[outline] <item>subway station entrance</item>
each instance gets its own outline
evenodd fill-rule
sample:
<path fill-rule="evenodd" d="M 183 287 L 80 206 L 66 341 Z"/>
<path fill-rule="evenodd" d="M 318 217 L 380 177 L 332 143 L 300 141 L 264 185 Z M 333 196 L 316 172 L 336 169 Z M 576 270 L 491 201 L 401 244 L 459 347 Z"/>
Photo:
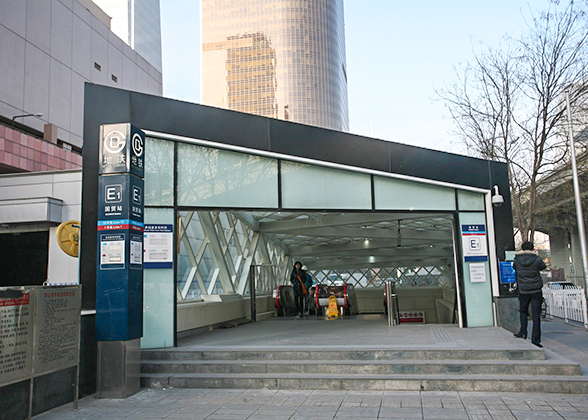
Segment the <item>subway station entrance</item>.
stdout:
<path fill-rule="evenodd" d="M 400 311 L 420 312 L 425 324 L 453 324 L 457 327 L 491 327 L 499 324 L 500 289 L 497 263 L 507 249 L 513 249 L 511 213 L 507 171 L 504 164 L 437 152 L 349 134 L 87 84 L 82 228 L 81 279 L 91 287 L 85 287 L 84 305 L 91 308 L 96 298 L 96 245 L 97 167 L 100 127 L 114 123 L 130 123 L 145 133 L 144 202 L 143 332 L 141 349 L 174 347 L 180 338 L 250 317 L 249 275 L 255 271 L 258 320 L 275 315 L 273 292 L 278 285 L 288 284 L 294 260 L 303 262 L 317 283 L 329 285 L 351 284 L 357 292 L 357 313 L 364 316 L 384 313 L 384 282 L 396 281 Z M 500 191 L 504 196 L 502 207 L 493 207 L 491 197 Z M 466 249 L 475 238 L 475 247 Z"/>
<path fill-rule="evenodd" d="M 465 225 L 487 226 L 492 211 L 486 207 L 488 192 L 481 189 L 409 177 L 403 177 L 291 156 L 282 156 L 154 132 L 147 132 L 145 160 L 145 225 L 174 225 L 177 258 L 173 267 L 166 269 L 145 269 L 145 300 L 143 348 L 165 347 L 173 343 L 172 301 L 177 301 L 178 333 L 190 333 L 206 326 L 201 320 L 216 318 L 216 324 L 229 321 L 223 314 L 232 313 L 235 319 L 250 316 L 244 312 L 239 315 L 235 308 L 248 308 L 250 269 L 255 269 L 257 304 L 262 315 L 274 312 L 272 294 L 278 285 L 288 284 L 294 261 L 301 261 L 318 283 L 329 285 L 351 284 L 356 291 L 358 307 L 352 309 L 360 314 L 384 312 L 384 282 L 390 280 L 397 284 L 400 311 L 419 312 L 423 323 L 491 326 L 495 324 L 492 303 L 492 275 L 488 249 L 494 249 L 493 238 L 483 232 L 483 257 L 478 260 L 482 281 L 471 281 L 469 268 L 464 271 L 460 249 Z M 170 171 L 173 162 L 177 162 L 177 172 Z M 167 309 L 160 302 L 167 297 Z"/>

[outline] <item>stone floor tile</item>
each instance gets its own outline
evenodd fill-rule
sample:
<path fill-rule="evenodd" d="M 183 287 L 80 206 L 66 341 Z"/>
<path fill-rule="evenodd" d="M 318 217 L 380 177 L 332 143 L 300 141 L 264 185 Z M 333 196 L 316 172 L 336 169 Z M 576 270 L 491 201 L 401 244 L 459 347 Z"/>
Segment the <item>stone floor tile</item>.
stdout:
<path fill-rule="evenodd" d="M 214 413 L 204 418 L 208 420 L 245 420 L 252 414 L 218 414 Z"/>
<path fill-rule="evenodd" d="M 509 413 L 499 414 L 490 414 L 491 418 L 494 420 L 516 420 L 516 418 L 512 413 L 508 412 Z"/>
<path fill-rule="evenodd" d="M 252 407 L 248 409 L 233 407 L 227 407 L 223 408 L 220 408 L 213 413 L 215 415 L 244 415 L 249 416 L 253 414 L 257 409 L 257 407 Z"/>
<path fill-rule="evenodd" d="M 460 419 L 468 419 L 468 415 L 465 410 L 453 409 L 441 409 L 423 408 L 423 415 L 424 419 L 451 419 L 455 420 Z"/>
<path fill-rule="evenodd" d="M 512 415 L 513 414 L 517 420 L 525 420 L 560 419 L 564 418 L 557 413 L 552 411 L 553 412 L 547 412 L 525 411 L 522 412 L 518 411 L 513 411 Z"/>
<path fill-rule="evenodd" d="M 301 406 L 296 410 L 295 414 L 300 415 L 335 415 L 337 411 L 337 407 L 315 407 Z"/>
<path fill-rule="evenodd" d="M 420 414 L 408 415 L 390 415 L 392 414 L 384 415 L 379 415 L 378 419 L 381 420 L 421 420 L 423 419 L 422 414 L 418 413 Z"/>
<path fill-rule="evenodd" d="M 574 408 L 580 412 L 588 413 L 588 405 L 578 404 L 571 402 L 571 404 Z"/>
<path fill-rule="evenodd" d="M 419 400 L 402 400 L 401 403 L 401 407 L 406 408 L 421 408 L 422 406 L 422 402 Z"/>
<path fill-rule="evenodd" d="M 422 418 L 422 410 L 419 408 L 393 408 L 381 407 L 379 414 L 379 418 Z"/>
<path fill-rule="evenodd" d="M 586 413 L 582 413 L 575 411 L 558 411 L 558 414 L 565 419 L 585 419 L 587 418 Z"/>
<path fill-rule="evenodd" d="M 336 414 L 338 416 L 357 416 L 357 418 L 370 417 L 377 417 L 380 410 L 379 408 L 363 407 L 340 407 Z"/>
<path fill-rule="evenodd" d="M 182 413 L 176 412 L 166 418 L 165 420 L 188 420 L 192 419 L 203 420 L 208 418 L 212 413 Z"/>
<path fill-rule="evenodd" d="M 255 413 L 253 414 L 246 419 L 249 420 L 289 420 L 291 417 L 291 415 L 277 414 L 261 414 Z"/>

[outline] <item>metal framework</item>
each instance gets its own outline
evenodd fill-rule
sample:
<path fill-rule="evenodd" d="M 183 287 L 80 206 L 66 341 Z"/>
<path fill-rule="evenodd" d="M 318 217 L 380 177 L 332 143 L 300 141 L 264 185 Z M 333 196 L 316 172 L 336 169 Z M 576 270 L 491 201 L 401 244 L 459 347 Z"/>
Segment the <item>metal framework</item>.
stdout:
<path fill-rule="evenodd" d="M 268 293 L 279 284 L 287 283 L 293 261 L 299 260 L 308 266 L 313 277 L 323 283 L 336 284 L 344 281 L 354 283 L 358 287 L 381 287 L 386 280 L 393 279 L 401 286 L 414 287 L 448 285 L 453 282 L 453 245 L 452 241 L 453 215 L 448 213 L 401 213 L 273 212 L 211 211 L 180 211 L 180 255 L 178 269 L 178 296 L 183 300 L 202 298 L 212 295 L 229 294 L 248 295 L 248 270 L 254 265 L 256 272 L 256 287 L 258 294 Z"/>
<path fill-rule="evenodd" d="M 211 295 L 228 294 L 248 294 L 248 280 L 250 266 L 257 266 L 256 285 L 258 293 L 269 293 L 275 286 L 275 280 L 288 271 L 289 261 L 283 250 L 265 238 L 260 232 L 256 231 L 250 222 L 238 212 L 203 211 L 180 212 L 180 253 L 178 267 L 178 292 L 179 300 L 195 299 Z"/>

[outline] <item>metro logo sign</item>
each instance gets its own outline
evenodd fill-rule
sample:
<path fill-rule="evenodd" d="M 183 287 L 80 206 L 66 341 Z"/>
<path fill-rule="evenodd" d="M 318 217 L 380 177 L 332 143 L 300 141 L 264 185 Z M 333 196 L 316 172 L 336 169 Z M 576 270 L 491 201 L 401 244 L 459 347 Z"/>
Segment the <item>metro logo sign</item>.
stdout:
<path fill-rule="evenodd" d="M 143 132 L 130 124 L 111 124 L 101 126 L 101 138 L 99 154 L 99 174 L 106 174 L 129 173 L 142 178 L 144 175 L 144 164 L 145 136 Z"/>

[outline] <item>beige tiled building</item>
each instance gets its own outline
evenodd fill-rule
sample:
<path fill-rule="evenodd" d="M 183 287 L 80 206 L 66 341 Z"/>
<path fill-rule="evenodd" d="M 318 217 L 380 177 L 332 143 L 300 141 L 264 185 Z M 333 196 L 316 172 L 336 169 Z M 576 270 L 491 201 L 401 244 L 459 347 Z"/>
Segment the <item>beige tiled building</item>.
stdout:
<path fill-rule="evenodd" d="M 319 1 L 299 0 L 202 0 L 202 100 L 204 104 L 332 129 L 348 131 L 348 112 L 343 0 L 324 0 Z"/>

